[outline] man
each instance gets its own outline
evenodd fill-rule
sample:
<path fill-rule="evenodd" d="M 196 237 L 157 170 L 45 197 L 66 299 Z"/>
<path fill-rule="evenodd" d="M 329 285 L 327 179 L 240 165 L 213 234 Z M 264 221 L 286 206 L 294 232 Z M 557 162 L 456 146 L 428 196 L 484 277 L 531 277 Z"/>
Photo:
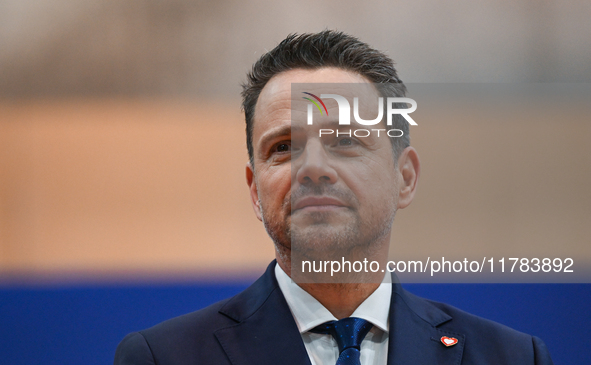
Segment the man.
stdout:
<path fill-rule="evenodd" d="M 358 138 L 335 123 L 335 104 L 318 108 L 314 123 L 305 123 L 306 110 L 298 107 L 310 104 L 314 99 L 302 97 L 293 85 L 304 84 L 303 94 L 317 98 L 310 90 L 315 85 L 332 88 L 332 95 L 352 93 L 345 85 L 377 85 L 372 96 L 403 96 L 405 90 L 395 71 L 391 59 L 351 36 L 332 30 L 314 34 L 292 35 L 258 60 L 244 85 L 243 100 L 247 129 L 248 160 L 246 175 L 254 211 L 275 243 L 276 259 L 256 282 L 242 293 L 198 311 L 166 321 L 152 328 L 130 334 L 123 339 L 116 352 L 115 364 L 314 364 L 520 364 L 553 364 L 542 340 L 469 314 L 447 305 L 418 298 L 402 289 L 394 276 L 366 270 L 357 275 L 305 275 L 302 262 L 326 258 L 368 259 L 385 266 L 395 212 L 412 203 L 420 173 L 418 154 L 409 144 L 407 120 L 393 117 L 392 126 L 381 121 L 378 129 L 400 131 L 394 139 L 387 135 Z M 358 105 L 366 113 L 373 105 Z"/>

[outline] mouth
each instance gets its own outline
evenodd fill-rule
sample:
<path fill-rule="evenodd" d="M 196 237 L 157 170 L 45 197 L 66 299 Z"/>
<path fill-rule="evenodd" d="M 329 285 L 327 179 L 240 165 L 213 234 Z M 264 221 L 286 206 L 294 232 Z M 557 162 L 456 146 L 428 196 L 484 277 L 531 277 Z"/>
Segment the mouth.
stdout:
<path fill-rule="evenodd" d="M 346 204 L 340 200 L 335 198 L 323 196 L 309 196 L 299 199 L 292 207 L 292 213 L 299 211 L 331 211 L 340 209 L 347 208 Z"/>

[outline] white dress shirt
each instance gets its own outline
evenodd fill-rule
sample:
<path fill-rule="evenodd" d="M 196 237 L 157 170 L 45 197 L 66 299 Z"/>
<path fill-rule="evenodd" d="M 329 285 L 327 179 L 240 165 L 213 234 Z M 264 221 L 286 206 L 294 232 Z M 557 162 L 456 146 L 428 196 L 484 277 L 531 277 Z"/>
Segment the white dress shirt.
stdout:
<path fill-rule="evenodd" d="M 289 307 L 297 325 L 312 365 L 334 365 L 338 359 L 339 353 L 338 345 L 331 335 L 314 333 L 309 331 L 324 322 L 337 320 L 322 304 L 296 284 L 277 264 L 275 268 L 276 279 Z M 390 275 L 385 275 L 382 283 L 354 312 L 351 316 L 361 318 L 371 322 L 374 326 L 362 341 L 360 348 L 360 359 L 361 365 L 386 365 L 388 352 L 389 312 L 392 288 Z"/>

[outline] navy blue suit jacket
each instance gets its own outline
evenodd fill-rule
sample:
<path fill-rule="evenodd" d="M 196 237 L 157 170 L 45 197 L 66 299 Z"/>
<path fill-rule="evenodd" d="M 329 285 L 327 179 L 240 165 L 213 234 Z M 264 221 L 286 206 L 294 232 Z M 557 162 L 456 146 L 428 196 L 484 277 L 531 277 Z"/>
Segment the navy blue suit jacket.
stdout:
<path fill-rule="evenodd" d="M 275 260 L 269 266 L 264 274 L 246 290 L 233 297 L 192 313 L 168 320 L 151 328 L 127 335 L 117 347 L 114 365 L 182 365 L 186 364 L 237 365 L 255 364 L 310 365 L 309 358 L 295 322 L 274 275 Z M 531 364 L 544 365 L 553 364 L 544 343 L 538 338 L 514 330 L 502 325 L 467 313 L 448 305 L 423 299 L 408 292 L 395 282 L 393 286 L 389 319 L 390 333 L 388 353 L 388 364 L 430 364 L 527 365 Z M 458 338 L 459 342 L 455 346 L 447 347 L 441 343 L 441 336 Z"/>

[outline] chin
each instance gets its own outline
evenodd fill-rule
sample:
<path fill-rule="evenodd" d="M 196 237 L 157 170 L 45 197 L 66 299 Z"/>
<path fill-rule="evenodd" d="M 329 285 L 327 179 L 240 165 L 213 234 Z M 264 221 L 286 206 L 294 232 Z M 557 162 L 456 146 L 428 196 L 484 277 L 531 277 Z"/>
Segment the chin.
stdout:
<path fill-rule="evenodd" d="M 360 241 L 359 236 L 359 231 L 349 226 L 336 226 L 323 224 L 303 229 L 299 229 L 294 226 L 291 231 L 291 242 L 292 252 L 296 252 L 306 256 L 314 256 L 318 255 L 325 256 L 341 256 L 346 254 L 352 249 L 359 245 Z"/>

